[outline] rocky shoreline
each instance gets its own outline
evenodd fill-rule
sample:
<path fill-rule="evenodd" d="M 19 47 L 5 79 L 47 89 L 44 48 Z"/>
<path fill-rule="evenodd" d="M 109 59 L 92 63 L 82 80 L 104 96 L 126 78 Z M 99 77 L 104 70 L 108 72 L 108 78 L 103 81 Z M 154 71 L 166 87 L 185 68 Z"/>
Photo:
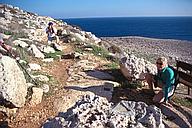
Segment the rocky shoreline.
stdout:
<path fill-rule="evenodd" d="M 155 62 L 155 59 L 159 56 L 164 56 L 168 58 L 171 63 L 174 63 L 176 59 L 179 60 L 186 61 L 184 62 L 192 63 L 192 42 L 190 41 L 175 40 L 169 39 L 161 39 L 149 38 L 133 36 L 128 36 L 126 37 L 102 37 L 101 39 L 105 42 L 118 46 L 120 49 L 129 53 L 132 53 L 139 57 L 142 57 L 147 60 L 153 62 Z"/>

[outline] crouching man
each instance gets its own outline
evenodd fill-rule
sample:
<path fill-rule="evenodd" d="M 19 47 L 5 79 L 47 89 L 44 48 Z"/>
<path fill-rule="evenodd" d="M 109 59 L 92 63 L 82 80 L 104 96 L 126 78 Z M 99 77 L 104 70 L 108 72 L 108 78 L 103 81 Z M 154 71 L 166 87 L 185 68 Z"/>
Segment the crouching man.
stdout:
<path fill-rule="evenodd" d="M 147 79 L 147 81 L 151 90 L 154 90 L 154 87 L 159 87 L 160 89 L 158 93 L 157 92 L 153 98 L 153 101 L 156 103 L 163 103 L 169 106 L 171 106 L 172 105 L 168 102 L 168 98 L 172 95 L 173 95 L 175 87 L 174 85 L 175 81 L 174 72 L 170 67 L 168 67 L 167 59 L 165 57 L 161 57 L 157 59 L 156 64 L 158 72 L 157 75 L 151 75 L 146 77 Z"/>

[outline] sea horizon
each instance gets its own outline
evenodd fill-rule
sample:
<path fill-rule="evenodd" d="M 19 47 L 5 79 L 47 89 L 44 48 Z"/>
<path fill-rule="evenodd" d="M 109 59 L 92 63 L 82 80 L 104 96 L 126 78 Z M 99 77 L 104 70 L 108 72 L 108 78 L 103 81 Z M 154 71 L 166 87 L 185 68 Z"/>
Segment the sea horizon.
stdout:
<path fill-rule="evenodd" d="M 184 16 L 180 15 L 182 16 L 103 16 L 105 17 L 100 16 L 96 17 L 98 16 L 92 17 L 75 17 L 61 18 L 54 18 L 59 20 L 72 19 L 88 19 L 101 18 L 99 19 L 104 18 L 159 18 L 157 17 L 161 18 L 166 17 L 164 18 L 171 17 L 169 18 L 174 17 L 192 17 L 192 16 Z"/>
<path fill-rule="evenodd" d="M 192 16 L 163 16 L 149 17 L 145 16 L 147 17 L 106 17 L 82 18 L 78 18 L 60 19 L 69 24 L 79 26 L 82 30 L 91 32 L 97 36 L 98 37 L 117 37 L 136 36 L 150 38 L 168 39 L 183 40 L 192 41 Z"/>

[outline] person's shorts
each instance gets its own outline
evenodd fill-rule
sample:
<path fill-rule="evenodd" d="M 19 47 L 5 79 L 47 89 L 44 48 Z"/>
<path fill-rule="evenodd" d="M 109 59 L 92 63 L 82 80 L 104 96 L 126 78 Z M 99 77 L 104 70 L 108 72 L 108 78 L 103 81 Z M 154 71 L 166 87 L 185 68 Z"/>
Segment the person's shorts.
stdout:
<path fill-rule="evenodd" d="M 48 41 L 51 41 L 56 40 L 56 36 L 52 37 L 48 37 Z"/>

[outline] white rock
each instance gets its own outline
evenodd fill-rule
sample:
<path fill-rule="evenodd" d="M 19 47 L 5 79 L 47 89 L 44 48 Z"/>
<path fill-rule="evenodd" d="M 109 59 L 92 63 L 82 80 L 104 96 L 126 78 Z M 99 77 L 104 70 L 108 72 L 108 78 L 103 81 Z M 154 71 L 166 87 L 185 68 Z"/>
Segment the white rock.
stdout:
<path fill-rule="evenodd" d="M 28 64 L 30 69 L 33 70 L 41 70 L 41 66 L 38 64 L 32 63 L 30 63 Z"/>
<path fill-rule="evenodd" d="M 86 40 L 85 36 L 83 36 L 78 33 L 74 33 L 74 34 L 76 37 L 77 38 L 84 42 L 85 40 L 86 42 Z"/>
<path fill-rule="evenodd" d="M 123 56 L 120 60 L 120 67 L 121 71 L 125 77 L 129 79 L 131 78 L 144 80 L 145 79 L 145 75 L 146 73 L 150 73 L 155 74 L 157 71 L 157 69 L 155 65 L 150 63 L 150 62 L 145 61 L 143 58 L 138 58 L 132 54 L 127 54 Z"/>
<path fill-rule="evenodd" d="M 13 105 L 17 107 L 21 107 L 24 106 L 26 98 L 25 100 L 25 98 L 27 94 L 27 84 L 23 73 L 21 70 L 18 66 L 15 60 L 7 56 L 2 56 L 2 57 L 0 60 L 0 93 L 1 97 L 7 101 L 8 101 L 13 104 Z"/>
<path fill-rule="evenodd" d="M 43 52 L 46 53 L 55 53 L 55 52 L 54 48 L 53 48 L 49 46 L 45 46 L 44 48 L 43 46 Z"/>
<path fill-rule="evenodd" d="M 47 62 L 48 63 L 53 62 L 54 59 L 52 58 L 47 58 L 42 60 L 43 62 Z"/>
<path fill-rule="evenodd" d="M 40 52 L 40 51 L 33 43 L 28 50 L 32 52 L 35 56 L 35 57 L 40 58 L 44 58 L 44 54 Z"/>
<path fill-rule="evenodd" d="M 43 89 L 35 87 L 33 87 L 32 90 L 33 93 L 32 96 L 30 103 L 30 105 L 36 105 L 40 103 L 41 103 L 43 94 Z"/>
<path fill-rule="evenodd" d="M 49 85 L 45 84 L 44 84 L 40 87 L 42 88 L 44 93 L 48 93 L 50 88 L 49 89 Z"/>
<path fill-rule="evenodd" d="M 48 82 L 49 80 L 49 78 L 47 76 L 43 75 L 39 75 L 35 76 L 31 76 L 34 78 L 40 80 L 38 81 Z"/>
<path fill-rule="evenodd" d="M 65 30 L 63 30 L 62 33 L 62 35 L 67 35 L 67 31 Z"/>
<path fill-rule="evenodd" d="M 29 46 L 26 42 L 19 40 L 15 40 L 12 42 L 16 45 L 21 46 L 19 47 L 25 48 Z"/>
<path fill-rule="evenodd" d="M 27 88 L 29 88 L 35 86 L 33 83 L 27 83 Z"/>

